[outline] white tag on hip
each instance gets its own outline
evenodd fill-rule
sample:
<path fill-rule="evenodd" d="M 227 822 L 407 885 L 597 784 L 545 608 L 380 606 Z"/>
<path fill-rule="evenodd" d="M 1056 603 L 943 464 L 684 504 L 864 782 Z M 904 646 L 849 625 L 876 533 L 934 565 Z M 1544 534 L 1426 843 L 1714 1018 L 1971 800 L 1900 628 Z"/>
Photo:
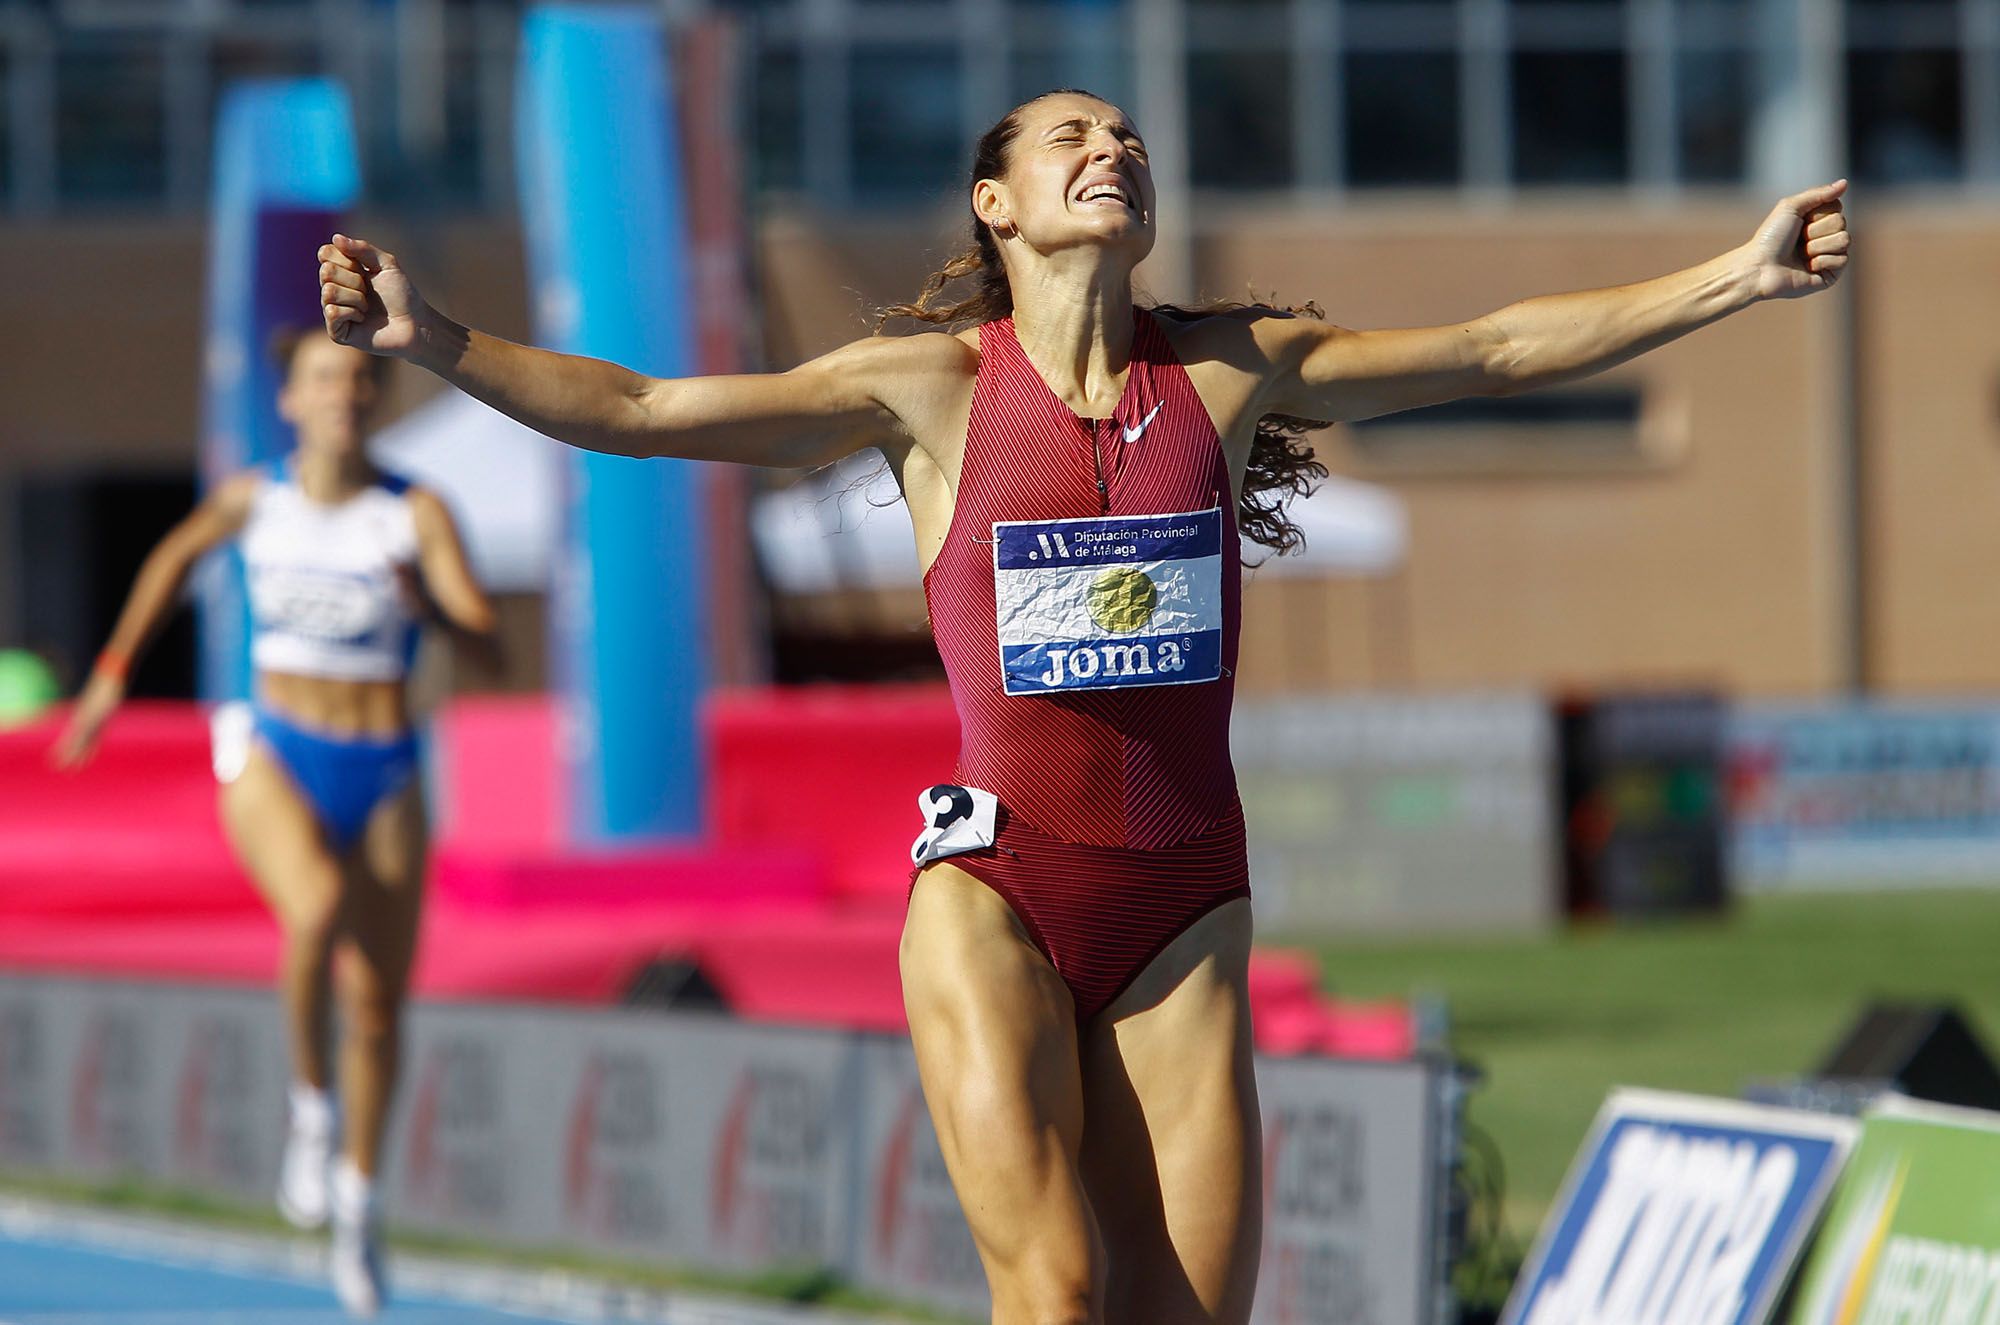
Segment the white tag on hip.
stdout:
<path fill-rule="evenodd" d="M 912 845 L 911 859 L 918 866 L 952 855 L 992 847 L 996 840 L 997 799 L 992 793 L 976 788 L 943 784 L 930 787 L 919 794 L 918 802 L 927 826 Z"/>
<path fill-rule="evenodd" d="M 240 701 L 229 701 L 218 706 L 210 715 L 211 749 L 212 770 L 218 783 L 226 785 L 236 780 L 246 767 L 254 731 L 254 714 L 250 704 Z"/>

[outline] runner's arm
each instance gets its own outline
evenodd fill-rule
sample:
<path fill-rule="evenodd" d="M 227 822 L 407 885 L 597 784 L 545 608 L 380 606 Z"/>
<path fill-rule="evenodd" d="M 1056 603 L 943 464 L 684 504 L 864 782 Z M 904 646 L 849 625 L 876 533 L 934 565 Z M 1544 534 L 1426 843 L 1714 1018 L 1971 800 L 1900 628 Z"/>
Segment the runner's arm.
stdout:
<path fill-rule="evenodd" d="M 1256 330 L 1272 368 L 1265 397 L 1266 411 L 1332 421 L 1357 419 L 1468 396 L 1510 394 L 1589 376 L 1634 358 L 1761 300 L 1804 295 L 1833 285 L 1847 262 L 1849 238 L 1839 199 L 1846 189 L 1844 180 L 1782 200 L 1751 241 L 1706 263 L 1638 284 L 1527 299 L 1466 323 L 1432 328 L 1356 331 L 1305 320 L 1267 319 Z"/>
<path fill-rule="evenodd" d="M 491 602 L 471 568 L 458 528 L 447 506 L 433 491 L 413 487 L 408 494 L 417 540 L 416 591 L 431 616 L 488 667 L 497 670 L 501 662 L 497 633 L 497 617 Z"/>
<path fill-rule="evenodd" d="M 128 673 L 174 608 L 190 570 L 201 557 L 239 532 L 246 521 L 259 478 L 245 473 L 223 483 L 160 540 L 144 560 L 109 638 L 50 756 L 58 767 L 70 770 L 88 761 L 103 727 L 124 699 Z"/>
<path fill-rule="evenodd" d="M 860 341 L 785 373 L 677 379 L 656 379 L 604 361 L 519 345 L 462 326 L 429 307 L 391 253 L 339 234 L 319 250 L 323 315 L 329 334 L 343 343 L 413 361 L 502 412 L 557 440 L 596 452 L 637 457 L 665 456 L 786 467 L 816 466 L 905 434 L 898 416 L 886 399 L 897 394 L 899 377 L 922 371 L 938 352 L 921 344 L 941 337 L 878 338 Z"/>
<path fill-rule="evenodd" d="M 780 468 L 803 468 L 828 463 L 902 433 L 899 421 L 883 400 L 879 379 L 896 373 L 910 355 L 902 338 L 858 341 L 784 373 L 662 379 L 646 376 L 608 362 L 519 345 L 446 323 L 416 362 L 503 412 L 559 441 L 588 450 L 618 455 L 724 461 Z"/>

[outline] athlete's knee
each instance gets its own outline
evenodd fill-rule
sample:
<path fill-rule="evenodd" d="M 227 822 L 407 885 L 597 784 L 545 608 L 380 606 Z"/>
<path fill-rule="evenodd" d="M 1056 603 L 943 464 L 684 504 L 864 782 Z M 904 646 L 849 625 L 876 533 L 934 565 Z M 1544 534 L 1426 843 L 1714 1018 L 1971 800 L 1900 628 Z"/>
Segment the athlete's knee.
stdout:
<path fill-rule="evenodd" d="M 995 1325 L 1103 1325 L 1103 1276 L 1101 1263 L 1086 1246 L 1057 1245 L 1048 1240 L 1040 1240 L 994 1285 Z"/>
<path fill-rule="evenodd" d="M 339 932 L 342 914 L 342 890 L 337 875 L 330 872 L 324 879 L 301 880 L 303 885 L 284 910 L 280 917 L 290 941 L 302 949 L 321 954 L 329 951 Z"/>
<path fill-rule="evenodd" d="M 342 1011 L 350 1034 L 366 1039 L 390 1039 L 398 1033 L 404 1000 L 404 982 L 384 975 L 363 960 L 347 963 L 340 985 Z"/>

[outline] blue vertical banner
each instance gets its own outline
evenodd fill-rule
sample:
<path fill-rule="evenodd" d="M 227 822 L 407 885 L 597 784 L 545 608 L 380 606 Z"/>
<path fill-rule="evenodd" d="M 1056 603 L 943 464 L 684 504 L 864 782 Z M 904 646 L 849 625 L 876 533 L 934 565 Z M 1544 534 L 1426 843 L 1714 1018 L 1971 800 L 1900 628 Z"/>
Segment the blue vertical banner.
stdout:
<path fill-rule="evenodd" d="M 546 4 L 524 17 L 516 106 L 520 185 L 536 340 L 556 350 L 607 359 L 657 377 L 684 377 L 696 370 L 682 182 L 665 34 L 655 6 L 634 4 Z M 687 461 L 630 459 L 575 452 L 568 465 L 564 531 L 551 584 L 552 655 L 561 704 L 568 837 L 575 843 L 599 843 L 696 832 L 700 827 L 701 795 L 696 709 L 707 678 L 705 528 L 698 466 Z"/>
<path fill-rule="evenodd" d="M 322 326 L 315 253 L 359 194 L 359 167 L 349 101 L 341 85 L 326 79 L 253 80 L 227 87 L 220 101 L 216 130 L 207 273 L 200 478 L 204 493 L 241 469 L 285 455 L 293 445 L 291 431 L 276 413 L 280 371 L 269 350 L 280 329 Z M 240 557 L 232 548 L 205 567 L 199 582 L 200 691 L 207 700 L 243 699 L 250 691 L 248 608 Z"/>

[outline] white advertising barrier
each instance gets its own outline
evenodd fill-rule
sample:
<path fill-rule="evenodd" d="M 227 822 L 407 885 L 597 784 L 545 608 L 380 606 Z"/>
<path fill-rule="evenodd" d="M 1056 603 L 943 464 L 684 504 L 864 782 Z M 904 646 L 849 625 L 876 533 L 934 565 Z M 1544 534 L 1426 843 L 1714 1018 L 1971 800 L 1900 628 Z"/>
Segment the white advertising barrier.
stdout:
<path fill-rule="evenodd" d="M 1556 743 L 1548 704 L 1536 694 L 1238 700 L 1230 741 L 1248 825 L 1253 893 L 1261 922 L 1300 934 L 1372 931 L 1534 929 L 1554 923 L 1560 906 L 1558 816 L 1554 803 Z"/>
<path fill-rule="evenodd" d="M 133 985 L 0 980 L 0 1167 L 107 1177 L 130 1173 L 235 1196 L 266 1195 L 275 1184 L 288 1068 L 280 1026 L 268 1000 L 231 991 Z"/>
<path fill-rule="evenodd" d="M 900 1299 L 930 1302 L 970 1314 L 984 1314 L 989 1304 L 984 1278 L 970 1232 L 953 1191 L 918 1082 L 913 1053 L 906 1040 L 872 1036 L 861 1043 L 857 1208 L 849 1227 L 853 1242 L 849 1260 L 856 1282 Z"/>
<path fill-rule="evenodd" d="M 390 1213 L 400 1222 L 447 1231 L 480 1230 L 515 1242 L 577 1245 L 670 1261 L 735 1269 L 839 1264 L 847 1193 L 853 1050 L 847 1037 L 699 1018 L 608 1012 L 564 1012 L 501 1006 L 424 1007 L 414 1019 L 392 1140 Z"/>
<path fill-rule="evenodd" d="M 1436 1071 L 1426 1064 L 1259 1058 L 1256 1068 L 1263 1124 L 1264 1238 L 1254 1325 L 1414 1325 L 1439 1318 L 1443 1247 L 1440 1164 L 1446 1119 Z M 856 1281 L 888 1295 L 983 1314 L 989 1305 L 977 1253 L 952 1188 L 918 1084 L 913 1055 L 906 1041 L 882 1039 L 864 1045 L 860 1211 L 852 1229 L 860 1243 L 852 1260 Z"/>
<path fill-rule="evenodd" d="M 531 1247 L 566 1247 L 728 1271 L 824 1266 L 888 1296 L 979 1317 L 988 1305 L 981 1267 L 938 1148 L 906 1040 L 650 1012 L 432 1003 L 412 1010 L 386 1164 L 384 1210 L 395 1225 Z M 289 1072 L 276 1001 L 265 992 L 0 976 L 0 1172 L 136 1178 L 263 1203 L 275 1186 Z M 1455 1145 L 1449 1074 L 1432 1064 L 1259 1059 L 1264 1122 L 1265 1234 L 1258 1325 L 1433 1325 L 1445 1309 L 1442 1195 Z"/>
<path fill-rule="evenodd" d="M 1913 701 L 1838 705 L 1745 705 L 1731 715 L 1727 755 L 1731 797 L 1733 870 L 1743 888 L 1762 891 L 1870 888 L 1947 883 L 2000 883 L 2000 706 Z"/>
<path fill-rule="evenodd" d="M 1263 1126 L 1265 1209 L 1263 1255 L 1252 1325 L 1376 1325 L 1444 1319 L 1449 1308 L 1439 1287 L 1444 1277 L 1443 1179 L 1457 1135 L 1434 1070 L 1421 1062 L 1369 1063 L 1305 1059 L 1259 1059 L 1257 1071 Z"/>

